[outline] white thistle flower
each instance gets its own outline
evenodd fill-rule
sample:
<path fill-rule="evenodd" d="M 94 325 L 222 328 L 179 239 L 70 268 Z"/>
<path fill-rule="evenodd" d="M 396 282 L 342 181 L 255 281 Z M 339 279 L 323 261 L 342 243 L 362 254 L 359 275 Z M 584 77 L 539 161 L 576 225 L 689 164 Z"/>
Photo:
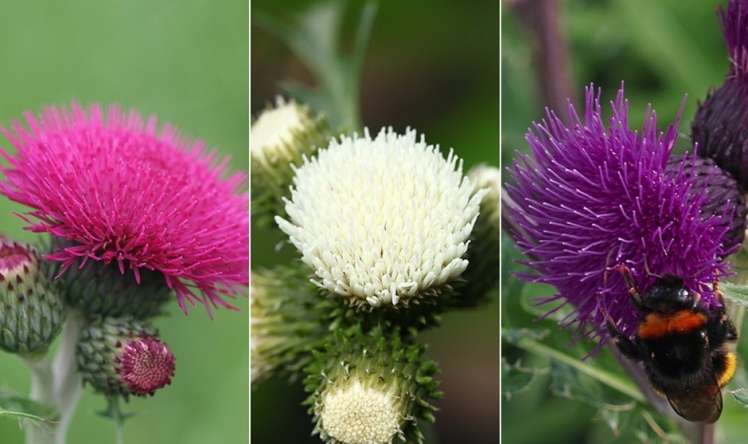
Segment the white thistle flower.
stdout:
<path fill-rule="evenodd" d="M 411 129 L 401 136 L 391 129 L 384 129 L 372 140 L 367 130 L 363 137 L 355 136 L 332 141 L 328 147 L 296 170 L 290 200 L 286 200 L 285 210 L 289 218 L 276 217 L 276 221 L 302 255 L 302 260 L 314 270 L 319 286 L 345 297 L 356 306 L 418 303 L 421 296 L 439 296 L 442 287 L 459 277 L 469 263 L 464 258 L 484 191 L 476 192 L 470 180 L 462 175 L 462 162 L 451 151 L 445 159 L 436 146 L 429 145 Z"/>
<path fill-rule="evenodd" d="M 372 386 L 366 387 L 359 379 L 354 379 L 346 386 L 331 390 L 323 395 L 320 416 L 320 426 L 326 435 L 341 443 L 350 444 L 383 444 L 390 443 L 400 429 L 402 407 L 401 407 L 395 390 L 383 390 L 379 387 Z"/>

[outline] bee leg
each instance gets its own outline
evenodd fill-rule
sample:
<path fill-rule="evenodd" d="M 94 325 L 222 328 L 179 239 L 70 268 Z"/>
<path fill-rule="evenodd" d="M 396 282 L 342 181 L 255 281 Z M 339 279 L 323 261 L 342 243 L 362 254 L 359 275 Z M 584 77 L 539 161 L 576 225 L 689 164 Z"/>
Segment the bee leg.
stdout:
<path fill-rule="evenodd" d="M 615 345 L 622 354 L 628 358 L 639 362 L 642 358 L 642 351 L 638 343 L 630 339 L 620 331 L 609 318 L 607 322 L 608 331 Z"/>
<path fill-rule="evenodd" d="M 617 271 L 620 272 L 628 289 L 628 291 L 634 302 L 637 308 L 642 308 L 642 304 L 641 297 L 637 290 L 632 274 L 630 270 L 627 266 L 623 264 L 619 264 L 616 268 Z"/>
<path fill-rule="evenodd" d="M 708 323 L 707 328 L 708 337 L 711 344 L 721 344 L 726 341 L 736 341 L 738 338 L 736 328 L 727 315 L 723 310 L 721 310 L 712 314 Z"/>

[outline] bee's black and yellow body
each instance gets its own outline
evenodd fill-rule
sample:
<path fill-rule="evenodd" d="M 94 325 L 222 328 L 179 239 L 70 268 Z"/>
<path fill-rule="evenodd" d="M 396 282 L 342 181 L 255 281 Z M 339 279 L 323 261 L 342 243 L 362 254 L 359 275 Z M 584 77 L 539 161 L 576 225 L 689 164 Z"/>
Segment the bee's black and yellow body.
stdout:
<path fill-rule="evenodd" d="M 684 287 L 681 279 L 673 276 L 662 277 L 648 292 L 641 295 L 632 292 L 635 303 L 643 316 L 633 340 L 623 335 L 611 324 L 611 334 L 622 353 L 628 357 L 642 363 L 654 388 L 666 397 L 676 412 L 687 420 L 698 422 L 714 422 L 719 418 L 722 407 L 721 388 L 729 382 L 734 375 L 737 363 L 735 354 L 728 349 L 727 344 L 737 339 L 735 328 L 726 315 L 723 303 L 720 309 L 707 311 L 699 305 L 698 298 Z"/>

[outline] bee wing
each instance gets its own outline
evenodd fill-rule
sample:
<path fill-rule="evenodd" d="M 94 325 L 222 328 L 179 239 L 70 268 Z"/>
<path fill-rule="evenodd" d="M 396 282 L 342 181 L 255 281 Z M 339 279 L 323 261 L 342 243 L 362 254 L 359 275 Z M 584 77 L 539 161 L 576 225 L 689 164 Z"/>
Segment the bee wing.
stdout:
<path fill-rule="evenodd" d="M 695 422 L 714 423 L 720 417 L 723 404 L 722 396 L 720 388 L 716 381 L 712 384 L 708 384 L 701 387 L 693 387 L 686 390 L 673 393 L 669 393 L 666 395 L 671 406 L 680 416 L 689 421 Z"/>

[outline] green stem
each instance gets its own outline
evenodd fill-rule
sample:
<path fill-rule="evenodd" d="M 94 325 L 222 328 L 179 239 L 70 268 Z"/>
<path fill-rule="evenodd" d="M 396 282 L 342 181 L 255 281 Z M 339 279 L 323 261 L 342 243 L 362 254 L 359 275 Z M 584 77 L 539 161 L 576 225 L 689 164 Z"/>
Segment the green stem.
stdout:
<path fill-rule="evenodd" d="M 620 379 L 609 373 L 585 364 L 581 361 L 575 358 L 558 351 L 539 342 L 528 338 L 523 338 L 517 341 L 515 345 L 529 352 L 546 356 L 552 359 L 572 367 L 581 372 L 618 391 L 641 403 L 647 402 L 641 392 L 634 386 Z"/>
<path fill-rule="evenodd" d="M 123 444 L 125 443 L 124 436 L 124 428 L 122 424 L 117 424 L 116 427 L 116 444 Z"/>
<path fill-rule="evenodd" d="M 60 417 L 59 421 L 48 427 L 42 427 L 31 425 L 26 426 L 26 444 L 65 444 L 65 437 L 79 400 L 82 386 L 80 376 L 77 372 L 75 357 L 76 346 L 83 321 L 81 315 L 74 311 L 69 311 L 63 328 L 61 344 L 52 362 L 47 359 L 33 360 L 26 360 L 32 374 L 32 380 L 31 399 L 54 407 L 58 410 Z"/>

